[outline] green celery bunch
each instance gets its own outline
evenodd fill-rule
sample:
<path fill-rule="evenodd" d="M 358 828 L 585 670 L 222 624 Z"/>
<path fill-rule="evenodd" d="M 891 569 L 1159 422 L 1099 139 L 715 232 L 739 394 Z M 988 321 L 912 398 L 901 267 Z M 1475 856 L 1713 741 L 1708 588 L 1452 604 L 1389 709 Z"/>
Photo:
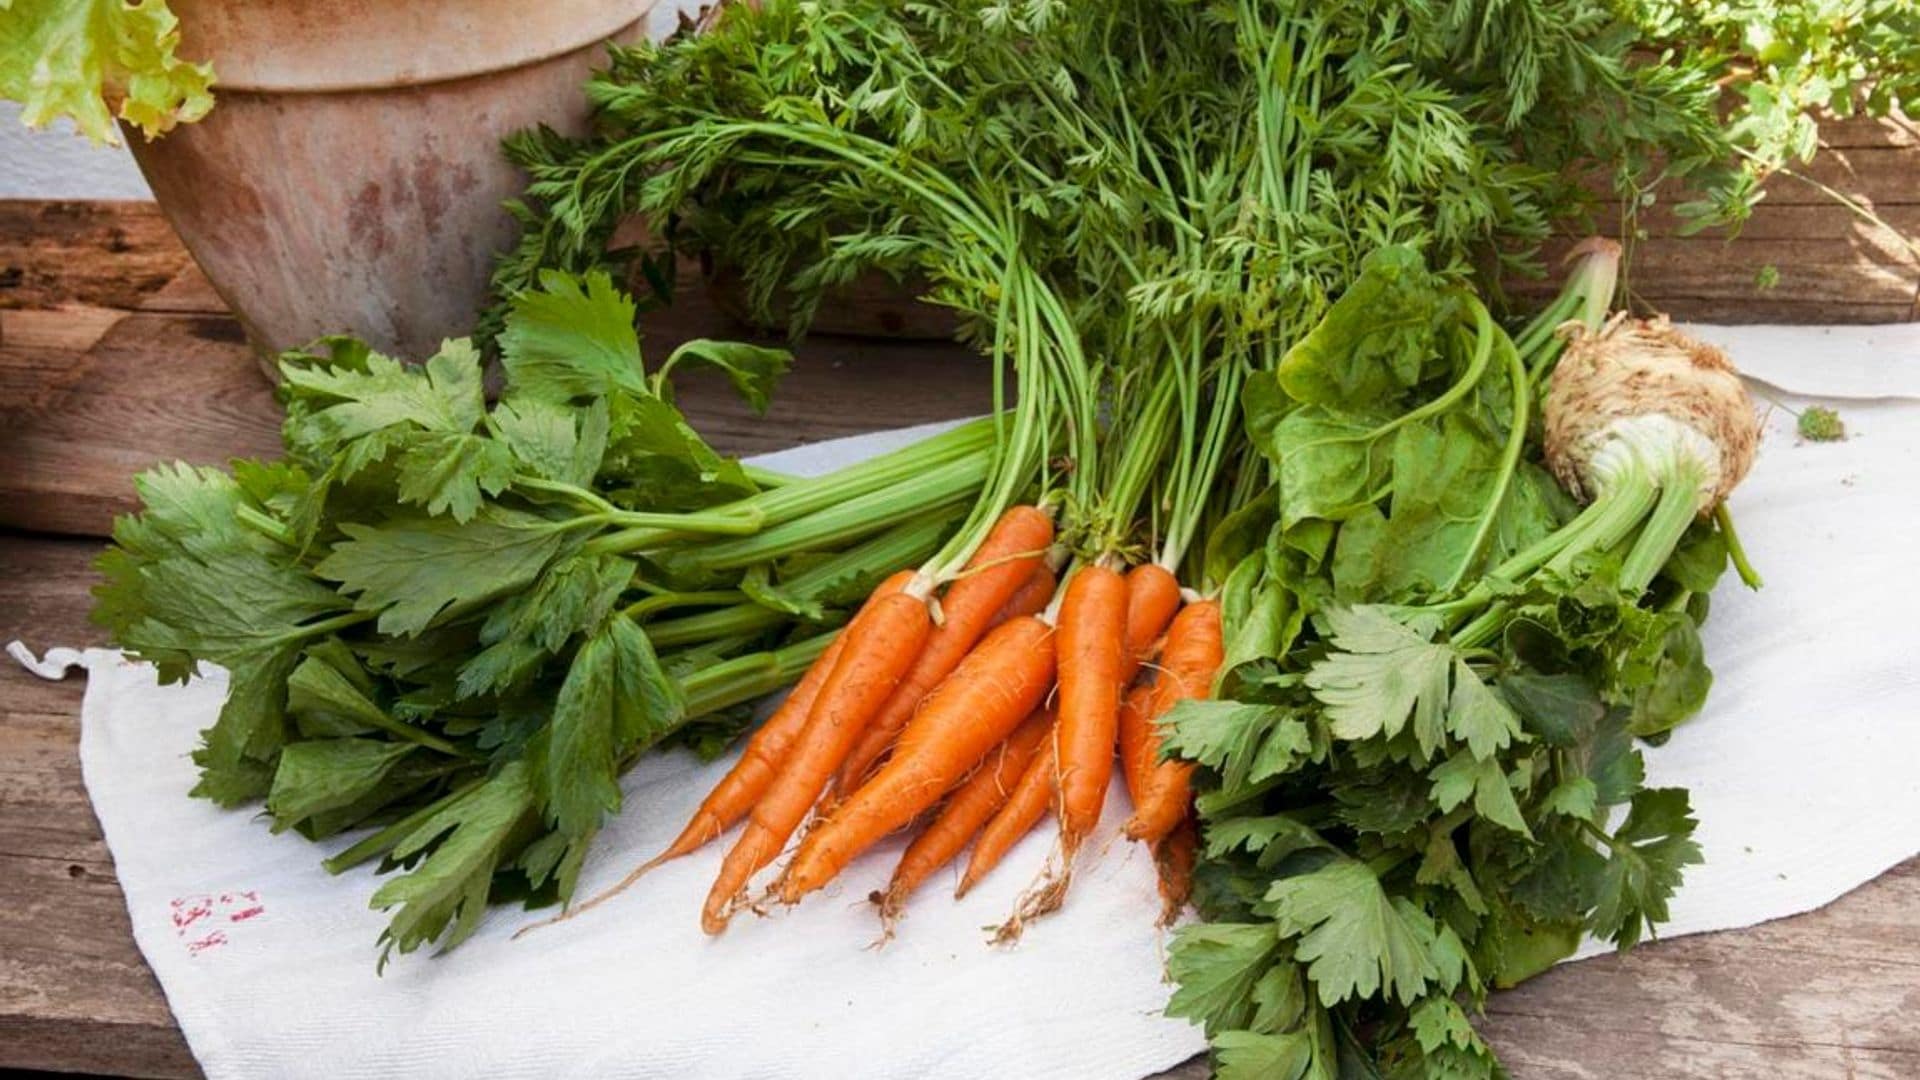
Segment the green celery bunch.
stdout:
<path fill-rule="evenodd" d="M 318 839 L 371 830 L 326 865 L 335 873 L 377 857 L 394 875 L 373 894 L 373 906 L 394 911 L 381 954 L 461 941 L 493 899 L 565 899 L 595 832 L 621 804 L 617 777 L 643 751 L 680 740 L 715 755 L 741 730 L 750 702 L 794 680 L 825 647 L 833 629 L 885 575 L 929 557 L 948 537 L 987 476 L 994 431 L 982 421 L 814 480 L 776 477 L 715 453 L 673 405 L 673 378 L 696 367 L 715 370 L 762 410 L 789 360 L 783 351 L 715 341 L 690 341 L 650 372 L 642 362 L 632 303 L 603 274 L 553 275 L 515 298 L 500 341 L 503 389 L 489 404 L 481 356 L 467 340 L 450 341 L 420 366 L 405 365 L 343 338 L 282 358 L 285 458 L 235 462 L 226 470 L 170 464 L 139 478 L 142 512 L 118 520 L 93 614 L 117 643 L 179 683 L 207 662 L 228 670 L 228 700 L 194 756 L 201 775 L 194 793 L 228 807 L 262 801 L 273 827 Z"/>

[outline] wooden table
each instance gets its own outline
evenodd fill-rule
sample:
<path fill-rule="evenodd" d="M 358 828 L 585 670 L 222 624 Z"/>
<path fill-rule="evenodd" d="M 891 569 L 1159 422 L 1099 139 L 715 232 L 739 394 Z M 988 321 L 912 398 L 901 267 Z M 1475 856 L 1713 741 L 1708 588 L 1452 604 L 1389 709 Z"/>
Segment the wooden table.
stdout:
<path fill-rule="evenodd" d="M 278 448 L 271 396 L 229 317 L 150 208 L 130 205 L 0 203 L 0 535 L 0 642 L 20 638 L 37 647 L 102 643 L 86 620 L 92 563 L 112 514 L 131 508 L 129 475 L 161 456 L 211 462 Z M 1681 939 L 1559 969 L 1490 1001 L 1484 1027 L 1517 1078 L 1920 1077 L 1920 859 L 1818 912 L 1746 930 Z M 196 1068 L 131 934 L 123 898 L 81 782 L 76 750 L 83 682 L 46 683 L 0 661 L 0 1067 L 167 1077 L 196 1075 Z M 719 385 L 695 385 L 682 396 L 688 412 L 723 450 L 740 453 L 981 411 L 987 395 L 979 367 L 954 347 L 843 341 L 810 342 L 770 418 L 752 418 Z M 690 303 L 648 325 L 651 355 L 690 335 L 740 333 L 701 304 Z M 1167 1075 L 1194 1080 L 1206 1073 L 1197 1060 Z"/>

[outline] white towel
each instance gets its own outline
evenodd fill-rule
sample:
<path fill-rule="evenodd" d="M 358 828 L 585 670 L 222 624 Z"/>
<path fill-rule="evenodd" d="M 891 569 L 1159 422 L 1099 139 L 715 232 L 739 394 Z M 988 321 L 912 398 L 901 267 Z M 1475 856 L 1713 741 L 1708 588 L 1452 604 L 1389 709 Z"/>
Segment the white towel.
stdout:
<path fill-rule="evenodd" d="M 137 939 L 208 1077 L 589 1076 L 756 1078 L 1120 1078 L 1166 1069 L 1205 1048 L 1196 1029 L 1159 1015 L 1168 994 L 1152 867 L 1138 846 L 1114 839 L 1125 801 L 1117 786 L 1068 905 L 1011 949 L 989 947 L 983 927 L 999 921 L 1044 860 L 1054 835 L 1044 826 L 964 903 L 946 897 L 947 875 L 927 884 L 890 946 L 868 950 L 878 927 L 865 896 L 887 880 L 899 842 L 856 861 L 832 889 L 764 919 L 743 916 L 717 941 L 700 933 L 696 917 L 724 843 L 659 869 L 622 897 L 575 921 L 509 941 L 533 915 L 496 908 L 471 940 L 446 957 L 403 957 L 376 978 L 373 943 L 385 919 L 365 906 L 376 881 L 365 869 L 333 879 L 318 864 L 346 841 L 317 846 L 189 797 L 195 734 L 213 720 L 225 688 L 221 677 L 160 689 L 149 668 L 89 649 L 81 749 L 84 776 L 117 866 Z M 1733 499 L 1738 525 L 1767 588 L 1753 594 L 1728 575 L 1703 636 L 1717 678 L 1706 710 L 1648 756 L 1649 783 L 1691 787 L 1707 864 L 1690 869 L 1665 936 L 1751 925 L 1825 904 L 1920 850 L 1920 402 L 1892 398 L 1915 390 L 1920 346 L 1889 354 L 1863 332 L 1832 331 L 1826 354 L 1788 349 L 1809 330 L 1699 329 L 1764 357 L 1755 374 L 1803 393 L 1819 391 L 1827 371 L 1852 437 L 1840 444 L 1800 443 L 1785 408 L 1774 410 L 1759 465 Z M 602 834 L 580 883 L 588 896 L 667 844 L 724 767 L 672 753 L 647 759 L 625 779 L 626 809 Z M 768 467 L 814 472 L 877 452 L 922 430 L 837 441 L 760 459 Z"/>

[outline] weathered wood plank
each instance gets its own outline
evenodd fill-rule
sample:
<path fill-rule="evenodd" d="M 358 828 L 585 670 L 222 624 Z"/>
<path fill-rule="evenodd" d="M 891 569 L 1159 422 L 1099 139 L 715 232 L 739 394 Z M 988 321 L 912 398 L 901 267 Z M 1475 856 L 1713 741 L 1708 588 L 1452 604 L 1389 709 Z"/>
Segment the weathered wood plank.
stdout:
<path fill-rule="evenodd" d="M 214 288 L 197 264 L 189 263 L 167 284 L 144 299 L 139 306 L 141 311 L 216 315 L 229 313 L 230 307 Z"/>
<path fill-rule="evenodd" d="M 1655 234 L 1634 241 L 1625 280 L 1630 296 L 1644 309 L 1670 312 L 1675 318 L 1695 321 L 1801 323 L 1907 321 L 1920 316 L 1920 254 L 1888 230 L 1871 229 L 1855 234 L 1782 236 L 1777 230 L 1760 230 L 1709 244 L 1697 238 Z M 1557 289 L 1557 278 L 1509 283 L 1511 294 L 1524 302 L 1538 302 Z M 1574 242 L 1570 238 L 1549 242 L 1542 256 L 1551 268 Z M 1828 216 L 1824 209 L 1810 216 Z"/>
<path fill-rule="evenodd" d="M 120 309 L 82 305 L 65 305 L 52 309 L 0 309 L 0 345 L 22 348 L 84 352 L 97 343 L 107 330 L 125 314 Z"/>
<path fill-rule="evenodd" d="M 72 712 L 55 714 L 27 712 L 12 704 L 7 705 L 6 757 L 0 759 L 0 856 L 106 864 L 110 857 L 94 825 L 82 783 L 75 748 L 77 705 Z"/>
<path fill-rule="evenodd" d="M 1820 142 L 1822 146 L 1835 148 L 1896 146 L 1901 147 L 1920 146 L 1920 125 L 1913 118 L 1902 115 L 1880 118 L 1857 116 L 1844 119 L 1829 117 L 1821 122 Z"/>
<path fill-rule="evenodd" d="M 114 515 L 134 508 L 132 477 L 161 459 L 213 465 L 237 456 L 277 455 L 279 413 L 269 386 L 229 316 L 138 312 L 120 318 L 85 352 L 0 345 L 0 451 L 11 467 L 0 471 L 0 525 L 49 532 L 104 536 Z M 709 439 L 726 453 L 749 454 L 859 432 L 978 414 L 990 406 L 990 385 L 984 363 L 954 344 L 816 336 L 800 348 L 795 369 L 766 417 L 755 416 L 719 378 L 696 374 L 683 381 L 679 400 Z M 689 303 L 685 309 L 649 315 L 645 351 L 658 358 L 689 338 L 743 332 L 703 303 Z"/>
<path fill-rule="evenodd" d="M 0 450 L 14 467 L 0 472 L 0 524 L 54 532 L 101 534 L 110 527 L 112 515 L 129 508 L 132 476 L 164 454 L 198 463 L 219 462 L 233 456 L 277 451 L 277 419 L 271 391 L 241 341 L 237 324 L 228 317 L 131 314 L 115 323 L 92 348 L 82 353 L 43 352 L 22 356 L 3 346 L 12 380 L 28 385 L 37 367 L 41 387 L 0 401 Z"/>
<path fill-rule="evenodd" d="M 164 286 L 191 261 L 156 205 L 145 201 L 57 201 L 0 199 L 0 308 L 42 308 L 74 303 L 120 308 L 135 308 L 144 297 Z"/>
<path fill-rule="evenodd" d="M 1552 971 L 1512 992 L 1492 996 L 1483 1028 L 1517 1076 L 1555 1080 L 1583 1077 L 1742 1080 L 1746 1078 L 1909 1077 L 1920 1075 L 1920 1030 L 1910 1022 L 1920 1003 L 1920 861 L 1911 861 L 1822 910 L 1735 933 L 1696 936 L 1645 946 L 1625 956 L 1598 958 Z"/>
<path fill-rule="evenodd" d="M 1920 318 L 1920 204 L 1880 205 L 1878 225 L 1825 198 L 1816 203 L 1765 202 L 1733 237 L 1717 233 L 1685 234 L 1683 220 L 1665 205 L 1646 209 L 1635 222 L 1640 235 L 1630 242 L 1626 278 L 1632 297 L 1642 306 L 1693 321 L 1806 323 L 1904 321 Z M 1546 280 L 1508 282 L 1513 296 L 1531 302 L 1549 296 L 1558 285 L 1552 273 Z M 1618 205 L 1598 207 L 1594 219 L 1605 235 L 1620 234 Z M 1566 235 L 1546 244 L 1541 260 L 1552 269 L 1576 239 Z M 1915 181 L 1909 185 L 1920 191 L 1920 150 L 1912 150 Z"/>
<path fill-rule="evenodd" d="M 158 986 L 134 943 L 123 896 L 108 864 L 74 859 L 0 856 L 5 879 L 0 880 L 0 1066 L 147 1076 L 192 1076 L 198 1073 Z"/>
<path fill-rule="evenodd" d="M 23 536 L 0 531 L 0 616 L 0 645 L 18 638 L 39 649 L 53 644 L 78 647 L 106 644 L 105 633 L 88 620 L 86 597 L 97 579 L 91 565 L 104 546 L 97 542 Z M 75 683 L 53 683 L 31 678 L 9 659 L 0 660 L 0 677 L 6 678 L 4 694 L 0 694 L 0 707 L 59 713 L 76 709 L 80 698 Z M 41 697 L 32 692 L 41 687 L 51 696 Z"/>
<path fill-rule="evenodd" d="M 1832 196 L 1805 180 L 1813 180 L 1875 206 L 1913 205 L 1920 202 L 1920 186 L 1915 183 L 1916 162 L 1912 145 L 1827 146 L 1808 163 L 1790 165 L 1787 173 L 1770 178 L 1765 186 L 1767 204 L 1817 204 L 1831 202 Z"/>
<path fill-rule="evenodd" d="M 77 746 L 84 679 L 44 682 L 0 657 L 0 1069 L 34 1069 L 180 1078 L 198 1073 L 156 982 L 138 953 L 110 859 L 81 783 Z M 92 561 L 102 547 L 98 542 L 0 535 L 0 642 L 21 639 L 34 646 L 100 644 L 102 634 L 86 620 Z"/>

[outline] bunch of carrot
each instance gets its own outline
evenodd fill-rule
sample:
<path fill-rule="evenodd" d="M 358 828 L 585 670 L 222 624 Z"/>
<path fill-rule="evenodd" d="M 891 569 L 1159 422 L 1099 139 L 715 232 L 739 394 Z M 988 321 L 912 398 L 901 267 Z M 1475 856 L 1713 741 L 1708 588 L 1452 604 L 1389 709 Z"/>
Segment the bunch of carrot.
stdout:
<path fill-rule="evenodd" d="M 771 892 L 788 904 L 822 887 L 882 838 L 927 817 L 879 904 L 889 923 L 931 874 L 974 845 L 958 890 L 971 890 L 1051 808 L 1061 831 L 1056 857 L 1007 919 L 1007 934 L 1060 905 L 1101 815 L 1118 756 L 1136 808 L 1125 832 L 1154 850 L 1171 910 L 1179 906 L 1192 853 L 1188 767 L 1161 760 L 1157 721 L 1179 700 L 1209 694 L 1222 663 L 1224 575 L 1195 546 L 1238 507 L 1259 502 L 1267 473 L 1244 437 L 1239 405 L 1251 350 L 1250 329 L 1217 302 L 1147 303 L 1167 272 L 1195 280 L 1242 276 L 1213 245 L 1188 243 L 1197 230 L 1178 199 L 1152 199 L 1141 228 L 1172 230 L 1175 248 L 1145 263 L 1101 245 L 1064 251 L 1003 215 L 1003 186 L 1028 172 L 994 178 L 926 168 L 861 136 L 716 116 L 702 118 L 699 137 L 778 147 L 788 177 L 860 176 L 859 188 L 916 221 L 915 248 L 969 283 L 952 300 L 978 318 L 974 330 L 993 364 L 993 458 L 968 518 L 935 555 L 876 589 L 655 865 L 695 850 L 741 824 L 702 911 L 705 929 L 716 934 L 748 899 L 754 877 L 794 847 Z M 1143 192 L 1168 180 L 1162 169 L 1113 162 Z"/>
<path fill-rule="evenodd" d="M 1155 720 L 1180 699 L 1205 696 L 1223 656 L 1219 604 L 1185 596 L 1172 572 L 1152 562 L 1123 573 L 1107 560 L 1081 563 L 1056 587 L 1060 550 L 1049 510 L 1023 503 L 1003 512 L 957 571 L 903 570 L 880 585 L 757 733 L 672 844 L 610 891 L 574 910 L 576 914 L 622 891 L 649 868 L 700 849 L 742 823 L 702 909 L 702 928 L 717 935 L 749 900 L 752 881 L 808 826 L 769 893 L 788 904 L 828 884 L 855 858 L 898 829 L 929 819 L 906 850 L 878 904 L 889 927 L 918 887 L 974 844 L 956 895 L 965 895 L 1052 808 L 1060 824 L 1060 867 L 1048 869 L 1008 922 L 1007 932 L 1062 902 L 1075 856 L 1100 819 L 1117 751 L 1135 810 L 1124 832 L 1156 851 L 1169 916 L 1184 900 L 1192 850 L 1188 765 L 1160 760 Z"/>

